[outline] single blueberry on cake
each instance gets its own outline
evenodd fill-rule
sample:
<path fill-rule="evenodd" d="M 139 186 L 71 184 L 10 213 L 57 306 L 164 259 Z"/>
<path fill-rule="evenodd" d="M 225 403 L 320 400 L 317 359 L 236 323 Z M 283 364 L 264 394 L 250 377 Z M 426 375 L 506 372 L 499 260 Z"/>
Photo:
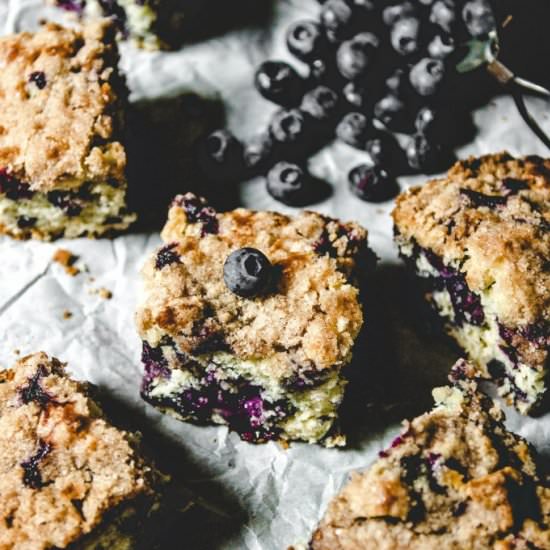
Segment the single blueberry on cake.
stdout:
<path fill-rule="evenodd" d="M 66 375 L 64 365 L 41 352 L 22 359 L 12 368 L 0 372 L 0 549 L 47 550 L 54 548 L 73 548 L 81 550 L 96 550 L 100 548 L 118 550 L 151 548 L 162 513 L 168 478 L 160 473 L 144 457 L 140 449 L 140 435 L 116 428 L 108 422 L 99 406 L 89 395 L 90 386 L 72 380 Z"/>
<path fill-rule="evenodd" d="M 536 549 L 550 548 L 550 485 L 534 451 L 524 439 L 506 430 L 503 413 L 492 400 L 477 390 L 475 381 L 463 378 L 464 372 L 473 367 L 461 360 L 451 372 L 452 386 L 436 388 L 433 393 L 436 404 L 432 411 L 405 423 L 402 432 L 365 472 L 353 474 L 346 486 L 332 501 L 310 543 L 311 550 L 344 550 L 377 549 L 381 550 L 498 549 Z"/>
<path fill-rule="evenodd" d="M 517 159 L 504 153 L 458 162 L 449 172 L 446 178 L 430 181 L 422 187 L 412 189 L 399 196 L 393 215 L 395 226 L 395 238 L 405 262 L 417 274 L 428 299 L 443 320 L 447 331 L 466 352 L 475 365 L 474 376 L 492 380 L 498 383 L 501 393 L 524 414 L 540 405 L 547 386 L 550 338 L 550 161 L 534 156 Z"/>
<path fill-rule="evenodd" d="M 35 33 L 26 33 L 0 38 L 0 65 L 2 69 L 0 88 L 0 232 L 16 238 L 35 238 L 48 240 L 60 237 L 98 236 L 126 229 L 135 217 L 126 208 L 125 148 L 120 140 L 123 123 L 123 110 L 127 94 L 125 84 L 117 72 L 118 55 L 111 26 L 104 22 L 90 25 L 79 31 L 66 29 L 53 24 L 46 25 Z"/>
<path fill-rule="evenodd" d="M 338 413 L 346 385 L 345 368 L 350 362 L 355 342 L 363 323 L 361 289 L 373 257 L 367 246 L 367 232 L 357 224 L 340 222 L 312 212 L 305 212 L 294 218 L 271 212 L 258 212 L 242 209 L 218 214 L 200 198 L 188 193 L 174 199 L 162 237 L 165 243 L 149 260 L 143 270 L 145 283 L 144 294 L 137 315 L 137 324 L 143 343 L 144 376 L 141 395 L 151 404 L 182 419 L 200 423 L 226 424 L 246 441 L 295 440 L 329 445 L 344 444 L 344 439 L 337 429 Z"/>

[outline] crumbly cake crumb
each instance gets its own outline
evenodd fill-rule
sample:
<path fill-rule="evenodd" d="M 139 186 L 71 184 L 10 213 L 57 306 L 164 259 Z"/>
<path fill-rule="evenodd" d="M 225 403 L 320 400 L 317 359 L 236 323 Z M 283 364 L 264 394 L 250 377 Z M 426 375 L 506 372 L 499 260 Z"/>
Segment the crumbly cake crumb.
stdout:
<path fill-rule="evenodd" d="M 535 452 L 525 440 L 505 429 L 501 409 L 489 398 L 478 391 L 475 382 L 466 380 L 462 374 L 467 364 L 460 360 L 454 367 L 452 376 L 453 386 L 434 389 L 435 409 L 404 424 L 402 432 L 386 450 L 380 452 L 378 460 L 363 473 L 354 473 L 342 491 L 333 501 L 310 543 L 312 550 L 357 550 L 367 548 L 386 550 L 458 548 L 465 550 L 528 548 L 550 548 L 550 483 L 540 473 Z"/>
<path fill-rule="evenodd" d="M 68 250 L 64 249 L 57 249 L 54 254 L 52 258 L 53 261 L 59 264 L 64 268 L 66 273 L 71 276 L 79 275 L 80 271 L 74 264 L 78 261 L 78 257 Z"/>
<path fill-rule="evenodd" d="M 98 548 L 103 534 L 108 533 L 113 546 L 119 543 L 120 534 L 116 528 L 118 518 L 133 518 L 141 522 L 158 504 L 159 494 L 157 490 L 165 479 L 142 458 L 139 449 L 139 436 L 116 428 L 108 423 L 98 405 L 89 396 L 88 385 L 67 378 L 63 364 L 42 352 L 20 359 L 13 369 L 0 371 L 0 508 L 0 549 L 35 550 L 72 547 L 85 549 Z M 131 542 L 132 536 L 126 535 L 122 539 Z"/>

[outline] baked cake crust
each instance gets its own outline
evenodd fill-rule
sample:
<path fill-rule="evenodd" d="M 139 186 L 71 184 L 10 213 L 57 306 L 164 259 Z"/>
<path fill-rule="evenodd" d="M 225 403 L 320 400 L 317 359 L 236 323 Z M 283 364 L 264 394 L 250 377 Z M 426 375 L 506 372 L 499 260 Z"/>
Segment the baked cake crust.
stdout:
<path fill-rule="evenodd" d="M 139 435 L 119 430 L 108 423 L 97 404 L 88 396 L 88 385 L 71 380 L 66 376 L 63 364 L 41 352 L 19 360 L 13 369 L 0 371 L 0 549 L 37 550 L 54 548 L 95 548 L 81 541 L 93 541 L 98 529 L 104 527 L 107 519 L 115 520 L 114 512 L 124 513 L 137 512 L 136 503 L 147 513 L 155 507 L 159 495 L 157 491 L 164 479 L 139 453 Z M 118 548 L 116 531 L 107 532 L 113 548 Z"/>
<path fill-rule="evenodd" d="M 550 268 L 547 261 L 550 255 L 550 161 L 538 157 L 514 158 L 505 152 L 457 162 L 443 179 L 433 180 L 420 187 L 413 188 L 398 196 L 393 218 L 400 235 L 405 239 L 414 239 L 421 247 L 429 249 L 442 258 L 446 264 L 459 264 L 470 289 L 476 293 L 491 288 L 490 292 L 500 297 L 494 301 L 496 315 L 503 323 L 514 325 L 530 324 L 543 319 L 550 320 Z"/>
<path fill-rule="evenodd" d="M 239 209 L 229 213 L 213 214 L 212 223 L 217 226 L 217 234 L 205 233 L 204 224 L 190 222 L 184 205 L 195 200 L 191 194 L 177 199 L 170 210 L 167 223 L 162 233 L 162 240 L 168 244 L 174 243 L 172 250 L 181 259 L 159 270 L 156 266 L 157 254 L 149 259 L 143 271 L 146 298 L 137 315 L 139 332 L 152 344 L 156 344 L 150 331 L 156 327 L 171 335 L 182 351 L 192 353 L 200 343 L 200 332 L 221 333 L 232 352 L 244 359 L 269 356 L 292 356 L 294 362 L 281 360 L 275 366 L 289 373 L 297 364 L 311 362 L 320 370 L 346 363 L 363 320 L 358 288 L 348 281 L 356 274 L 357 267 L 351 250 L 366 241 L 366 231 L 356 223 L 342 224 L 313 212 L 306 212 L 294 218 L 271 212 L 261 212 Z M 246 246 L 257 248 L 265 254 L 281 273 L 278 291 L 254 300 L 244 300 L 230 291 L 223 281 L 223 264 L 230 252 Z M 318 254 L 322 246 L 331 248 L 332 254 Z"/>
<path fill-rule="evenodd" d="M 143 361 L 146 366 L 141 395 L 155 406 L 180 418 L 199 422 L 227 424 L 248 441 L 261 442 L 273 439 L 301 440 L 313 443 L 322 440 L 328 445 L 342 444 L 344 440 L 335 425 L 347 380 L 342 370 L 350 362 L 353 349 L 363 323 L 362 289 L 371 256 L 367 244 L 367 232 L 356 223 L 342 223 L 312 212 L 305 212 L 293 218 L 276 213 L 239 209 L 225 213 L 217 213 L 198 197 L 188 194 L 175 199 L 162 235 L 165 245 L 148 260 L 143 270 L 144 292 L 137 314 L 137 326 L 143 341 Z M 272 287 L 254 298 L 243 298 L 230 291 L 224 280 L 224 264 L 229 255 L 242 248 L 257 249 L 266 256 L 272 271 Z"/>
<path fill-rule="evenodd" d="M 550 483 L 539 474 L 533 449 L 520 437 L 507 431 L 503 424 L 503 414 L 497 405 L 478 391 L 474 382 L 463 380 L 463 369 L 469 367 L 461 360 L 453 369 L 453 386 L 434 389 L 436 406 L 432 411 L 404 424 L 402 432 L 367 471 L 353 474 L 350 481 L 332 502 L 310 544 L 312 550 L 356 550 L 368 548 L 388 550 L 456 548 L 460 550 L 550 548 Z"/>
<path fill-rule="evenodd" d="M 113 28 L 105 21 L 90 23 L 80 31 L 49 23 L 36 33 L 24 32 L 16 35 L 0 38 L 0 63 L 3 69 L 0 90 L 0 165 L 21 182 L 28 183 L 31 190 L 43 192 L 80 186 L 84 181 L 106 182 L 110 179 L 123 180 L 126 163 L 125 149 L 117 137 L 120 126 L 120 106 L 125 100 L 125 87 L 121 86 L 114 68 L 119 56 L 112 38 Z"/>

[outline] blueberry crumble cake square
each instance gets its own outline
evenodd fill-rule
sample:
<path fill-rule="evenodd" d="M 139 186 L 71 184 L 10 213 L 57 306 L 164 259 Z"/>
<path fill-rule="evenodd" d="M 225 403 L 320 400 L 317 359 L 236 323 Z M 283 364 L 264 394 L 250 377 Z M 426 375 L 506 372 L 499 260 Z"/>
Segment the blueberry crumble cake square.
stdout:
<path fill-rule="evenodd" d="M 367 231 L 355 223 L 343 223 L 312 212 L 304 212 L 293 218 L 273 212 L 259 212 L 241 209 L 219 214 L 199 198 L 188 193 L 174 199 L 162 237 L 165 244 L 148 261 L 143 269 L 144 293 L 137 315 L 138 330 L 143 341 L 144 374 L 142 392 L 144 399 L 160 409 L 184 420 L 227 425 L 244 440 L 257 443 L 270 440 L 320 442 L 328 446 L 345 444 L 338 428 L 338 413 L 346 384 L 345 368 L 351 360 L 353 349 L 363 323 L 362 286 L 374 258 L 367 245 Z"/>
<path fill-rule="evenodd" d="M 518 159 L 503 153 L 457 162 L 444 179 L 436 179 L 402 194 L 393 213 L 395 225 L 395 238 L 405 262 L 415 272 L 427 298 L 443 321 L 446 330 L 464 350 L 475 365 L 474 376 L 496 381 L 502 394 L 524 414 L 539 406 L 547 387 L 550 335 L 550 161 L 533 156 Z"/>
<path fill-rule="evenodd" d="M 124 81 L 117 72 L 118 54 L 112 26 L 105 21 L 86 26 L 81 30 L 68 29 L 48 23 L 35 33 L 25 32 L 0 39 L 0 64 L 2 71 L 0 86 L 0 232 L 16 238 L 37 238 L 47 240 L 59 237 L 99 236 L 108 232 L 125 230 L 135 218 L 126 208 L 126 154 L 121 139 L 127 90 Z"/>
<path fill-rule="evenodd" d="M 535 452 L 524 439 L 506 430 L 503 413 L 491 399 L 477 390 L 476 382 L 465 378 L 464 371 L 472 367 L 461 360 L 451 372 L 452 385 L 435 389 L 433 393 L 436 404 L 432 411 L 405 423 L 402 432 L 366 471 L 354 474 L 339 495 L 334 498 L 310 543 L 311 550 L 356 550 L 368 548 L 380 550 L 499 549 L 550 549 L 550 484 L 539 466 Z"/>
<path fill-rule="evenodd" d="M 20 359 L 13 369 L 0 371 L 0 549 L 33 550 L 67 548 L 82 550 L 151 548 L 149 534 L 155 516 L 160 516 L 163 490 L 169 480 L 144 458 L 140 450 L 140 435 L 118 429 L 109 423 L 98 404 L 90 397 L 91 386 L 69 379 L 63 364 L 42 352 Z"/>

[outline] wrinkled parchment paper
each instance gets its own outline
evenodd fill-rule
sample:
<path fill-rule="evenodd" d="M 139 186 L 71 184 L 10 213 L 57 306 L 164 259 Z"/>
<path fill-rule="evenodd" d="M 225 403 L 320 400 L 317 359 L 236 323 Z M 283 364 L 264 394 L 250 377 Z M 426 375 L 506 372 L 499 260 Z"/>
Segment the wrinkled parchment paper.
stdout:
<path fill-rule="evenodd" d="M 356 431 L 347 450 L 331 450 L 299 444 L 285 450 L 273 443 L 255 446 L 244 443 L 224 428 L 190 426 L 161 415 L 140 401 L 138 394 L 140 378 L 140 342 L 134 329 L 133 316 L 139 284 L 138 272 L 148 254 L 160 243 L 158 233 L 129 235 L 110 240 L 76 240 L 48 244 L 0 239 L 0 365 L 9 366 L 21 354 L 43 350 L 68 362 L 75 376 L 98 384 L 110 397 L 126 406 L 138 425 L 146 425 L 170 442 L 175 464 L 186 485 L 229 518 L 230 529 L 226 533 L 211 527 L 205 535 L 204 549 L 281 550 L 292 544 L 304 542 L 350 470 L 365 467 L 397 432 L 402 415 L 420 413 L 419 402 L 428 404 L 431 386 L 443 383 L 454 354 L 436 338 L 418 339 L 400 307 L 403 291 L 402 276 L 391 239 L 390 204 L 369 205 L 350 196 L 346 184 L 346 173 L 363 155 L 342 144 L 336 144 L 316 155 L 312 170 L 334 186 L 334 195 L 316 208 L 324 213 L 363 223 L 369 230 L 371 245 L 381 259 L 376 296 L 382 300 L 389 363 L 396 372 L 386 383 L 389 397 L 365 405 L 355 419 Z M 236 31 L 173 53 L 139 52 L 129 45 L 122 46 L 122 62 L 134 100 L 159 98 L 189 91 L 224 100 L 229 126 L 241 137 L 247 137 L 264 128 L 273 108 L 251 89 L 253 68 L 266 57 L 288 58 L 284 45 L 284 29 L 293 19 L 318 13 L 318 3 L 313 0 L 278 1 L 272 22 L 262 28 Z M 498 151 L 505 148 L 514 154 L 547 153 L 520 119 L 510 99 L 502 96 L 474 114 L 479 131 L 474 141 L 457 152 L 460 156 Z M 56 10 L 42 6 L 38 0 L 0 0 L 0 34 L 34 28 L 42 17 L 64 19 Z M 528 420 L 509 412 L 509 425 L 535 444 L 543 452 L 550 455 L 550 416 Z M 254 208 L 293 211 L 271 200 L 260 182 L 243 184 L 241 203 Z M 87 271 L 74 278 L 67 275 L 60 265 L 51 263 L 52 254 L 61 246 L 75 253 Z M 547 129 L 549 106 L 535 99 L 529 104 Z M 400 179 L 402 187 L 424 180 L 420 176 Z M 105 287 L 114 295 L 107 301 L 96 292 Z M 184 540 L 174 542 L 173 548 L 185 548 Z M 372 326 L 381 321 L 375 316 L 368 320 Z M 64 319 L 65 310 L 73 313 L 71 319 Z"/>

